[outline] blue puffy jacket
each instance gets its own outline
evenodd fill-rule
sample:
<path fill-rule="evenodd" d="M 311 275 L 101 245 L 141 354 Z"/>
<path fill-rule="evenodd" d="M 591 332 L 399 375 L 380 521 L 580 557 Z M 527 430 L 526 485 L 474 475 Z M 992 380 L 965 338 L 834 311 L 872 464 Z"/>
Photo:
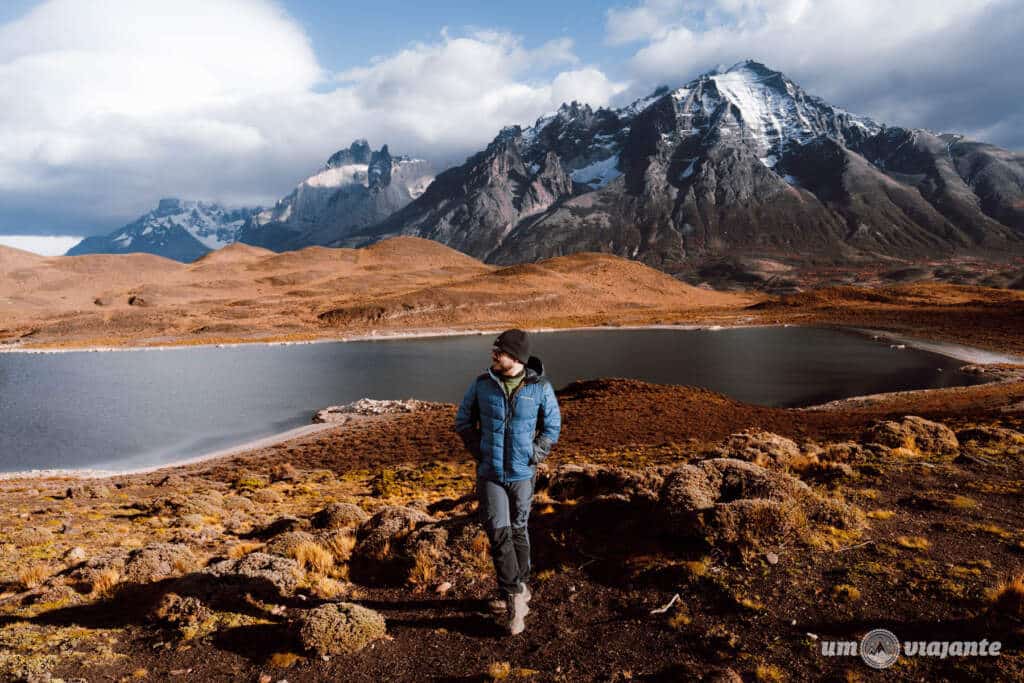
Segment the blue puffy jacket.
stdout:
<path fill-rule="evenodd" d="M 489 370 L 478 376 L 469 387 L 458 409 L 455 427 L 467 448 L 478 461 L 477 477 L 500 482 L 508 482 L 528 479 L 533 476 L 536 464 L 548 456 L 560 433 L 561 417 L 558 404 L 551 385 L 544 375 L 543 366 L 537 357 L 531 356 L 526 366 L 526 374 L 521 384 L 507 398 L 501 381 Z"/>

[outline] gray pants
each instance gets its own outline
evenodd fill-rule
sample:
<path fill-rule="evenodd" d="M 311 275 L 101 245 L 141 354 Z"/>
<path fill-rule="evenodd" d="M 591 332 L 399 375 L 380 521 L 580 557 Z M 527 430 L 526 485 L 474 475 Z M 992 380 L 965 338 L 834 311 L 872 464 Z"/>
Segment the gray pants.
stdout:
<path fill-rule="evenodd" d="M 529 538 L 527 525 L 532 500 L 534 484 L 532 479 L 503 483 L 478 478 L 477 489 L 481 519 L 488 535 L 499 588 L 506 595 L 517 593 L 522 590 L 521 584 L 528 582 L 531 567 Z"/>

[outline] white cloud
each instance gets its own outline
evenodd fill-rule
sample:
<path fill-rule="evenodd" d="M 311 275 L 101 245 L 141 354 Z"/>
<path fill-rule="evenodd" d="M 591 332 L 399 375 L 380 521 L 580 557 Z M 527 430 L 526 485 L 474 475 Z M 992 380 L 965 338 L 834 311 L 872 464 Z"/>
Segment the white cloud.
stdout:
<path fill-rule="evenodd" d="M 64 236 L 18 235 L 0 235 L 0 244 L 45 256 L 63 255 L 67 250 L 82 240 L 82 237 Z"/>
<path fill-rule="evenodd" d="M 508 33 L 482 30 L 456 36 L 443 31 L 435 42 L 415 44 L 333 77 L 322 69 L 302 28 L 270 0 L 103 0 L 48 0 L 20 19 L 0 26 L 0 207 L 0 226 L 92 232 L 148 210 L 159 196 L 182 196 L 238 204 L 271 203 L 351 139 L 366 136 L 375 147 L 387 142 L 393 152 L 418 154 L 440 160 L 459 160 L 489 141 L 503 125 L 529 122 L 571 98 L 603 105 L 624 88 L 594 67 L 580 64 L 570 39 L 560 39 L 532 48 Z"/>
<path fill-rule="evenodd" d="M 895 3 L 884 0 L 714 0 L 705 3 L 686 0 L 649 0 L 638 5 L 610 10 L 606 16 L 606 38 L 609 43 L 638 45 L 629 65 L 634 82 L 646 87 L 655 83 L 678 84 L 710 68 L 751 58 L 783 71 L 811 92 L 839 105 L 890 124 L 958 131 L 974 135 L 999 133 L 986 141 L 1018 148 L 1024 146 L 1024 133 L 1001 123 L 1020 116 L 1024 89 L 1024 42 L 1019 39 L 1024 26 L 1024 9 L 1018 0 L 965 0 L 953 3 L 911 0 Z"/>

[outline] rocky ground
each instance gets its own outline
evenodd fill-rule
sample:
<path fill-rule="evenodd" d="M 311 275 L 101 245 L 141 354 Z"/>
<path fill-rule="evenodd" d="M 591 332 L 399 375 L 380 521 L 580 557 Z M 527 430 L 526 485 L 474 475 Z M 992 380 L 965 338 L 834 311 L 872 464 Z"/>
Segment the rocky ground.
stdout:
<path fill-rule="evenodd" d="M 822 639 L 857 639 L 872 628 L 886 627 L 905 639 L 1000 640 L 1004 648 L 999 658 L 902 658 L 883 678 L 1015 680 L 1023 673 L 1024 567 L 1024 477 L 1024 384 L 1013 369 L 1004 369 L 1001 383 L 838 403 L 821 410 L 772 409 L 745 405 L 703 390 L 613 379 L 573 383 L 559 393 L 565 424 L 563 438 L 539 478 L 531 531 L 535 552 L 534 595 L 525 635 L 508 639 L 496 628 L 485 606 L 493 584 L 486 537 L 476 522 L 472 468 L 451 428 L 455 407 L 443 404 L 362 405 L 323 414 L 338 427 L 239 456 L 144 474 L 92 480 L 35 479 L 0 482 L 0 672 L 7 678 L 35 680 L 669 680 L 857 680 L 879 676 L 856 658 L 820 656 Z"/>

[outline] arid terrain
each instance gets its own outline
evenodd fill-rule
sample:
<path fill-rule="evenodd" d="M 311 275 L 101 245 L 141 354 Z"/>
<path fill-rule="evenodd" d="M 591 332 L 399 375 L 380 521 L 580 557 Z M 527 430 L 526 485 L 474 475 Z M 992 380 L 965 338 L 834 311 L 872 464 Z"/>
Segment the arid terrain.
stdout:
<path fill-rule="evenodd" d="M 486 538 L 476 520 L 472 461 L 452 430 L 454 405 L 400 403 L 358 408 L 324 431 L 249 452 L 159 471 L 95 479 L 36 477 L 0 481 L 0 678 L 19 680 L 536 680 L 1019 680 L 1024 673 L 1024 476 L 1024 367 L 1004 364 L 972 367 L 994 380 L 982 385 L 849 399 L 809 410 L 750 406 L 702 389 L 596 377 L 559 389 L 564 426 L 561 440 L 539 475 L 531 528 L 534 551 L 533 597 L 525 634 L 509 639 L 494 625 L 485 605 L 494 585 Z M 235 246 L 188 266 L 147 256 L 147 283 L 132 275 L 135 256 L 38 258 L 8 249 L 0 252 L 4 339 L 11 348 L 304 339 L 484 328 L 640 324 L 824 324 L 871 328 L 1013 354 L 1024 354 L 1024 292 L 938 283 L 811 289 L 782 297 L 760 293 L 724 293 L 684 284 L 631 261 L 589 253 L 499 269 L 422 240 L 397 239 L 363 250 L 310 249 L 281 255 Z M 901 657 L 892 668 L 877 673 L 856 657 L 822 657 L 823 640 L 858 640 L 872 628 L 889 628 L 903 640 L 999 640 L 999 657 Z"/>

